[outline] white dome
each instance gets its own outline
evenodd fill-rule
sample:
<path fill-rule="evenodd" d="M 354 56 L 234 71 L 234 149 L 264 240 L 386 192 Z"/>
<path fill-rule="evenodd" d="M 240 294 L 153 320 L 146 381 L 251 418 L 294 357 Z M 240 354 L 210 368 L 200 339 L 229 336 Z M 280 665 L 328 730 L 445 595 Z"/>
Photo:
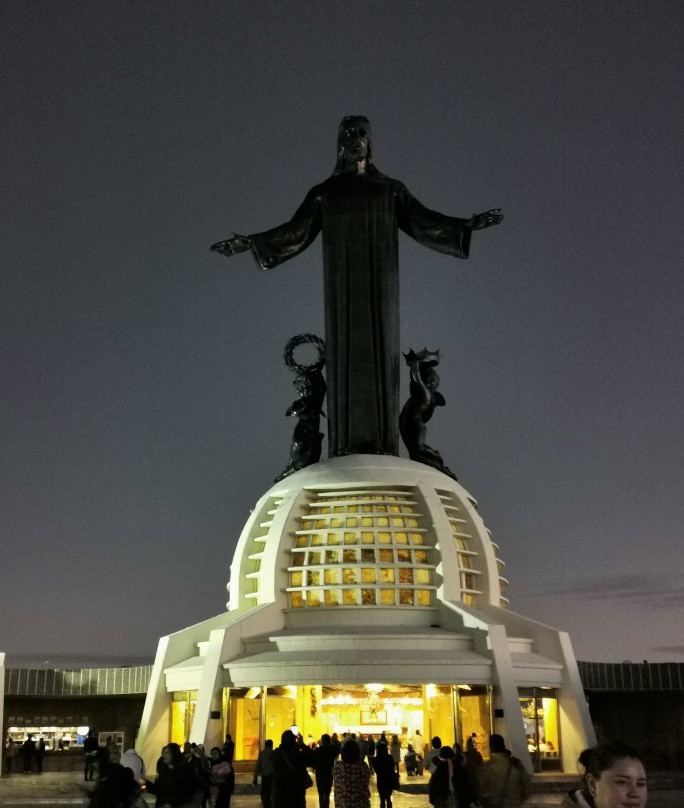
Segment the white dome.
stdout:
<path fill-rule="evenodd" d="M 502 593 L 507 583 L 500 573 L 504 565 L 496 556 L 497 548 L 476 509 L 478 504 L 459 483 L 435 469 L 410 460 L 382 455 L 350 455 L 321 462 L 295 473 L 272 486 L 258 502 L 241 535 L 231 567 L 229 609 L 242 611 L 267 603 L 277 603 L 301 623 L 305 613 L 328 614 L 333 610 L 362 611 L 372 623 L 371 611 L 391 608 L 395 616 L 434 609 L 438 600 L 458 601 L 470 606 L 505 606 L 508 602 Z"/>

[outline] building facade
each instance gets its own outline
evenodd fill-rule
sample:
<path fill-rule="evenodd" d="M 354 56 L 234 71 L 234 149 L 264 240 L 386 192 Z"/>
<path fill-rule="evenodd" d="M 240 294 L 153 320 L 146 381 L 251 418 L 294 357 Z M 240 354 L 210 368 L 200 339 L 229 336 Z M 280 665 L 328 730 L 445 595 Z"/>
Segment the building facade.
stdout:
<path fill-rule="evenodd" d="M 418 729 L 426 740 L 436 734 L 452 743 L 475 733 L 485 756 L 491 732 L 503 733 L 514 754 L 535 770 L 575 771 L 578 753 L 596 740 L 568 634 L 513 613 L 508 607 L 503 563 L 472 497 L 457 481 L 428 466 L 391 456 L 353 455 L 329 459 L 284 478 L 262 496 L 242 532 L 231 564 L 227 612 L 160 640 L 141 723 L 137 750 L 152 764 L 164 743 L 188 739 L 211 747 L 231 733 L 239 760 L 254 760 L 267 737 L 277 741 L 284 729 L 296 725 L 305 738 L 318 739 L 323 732 L 389 733 L 411 738 Z"/>

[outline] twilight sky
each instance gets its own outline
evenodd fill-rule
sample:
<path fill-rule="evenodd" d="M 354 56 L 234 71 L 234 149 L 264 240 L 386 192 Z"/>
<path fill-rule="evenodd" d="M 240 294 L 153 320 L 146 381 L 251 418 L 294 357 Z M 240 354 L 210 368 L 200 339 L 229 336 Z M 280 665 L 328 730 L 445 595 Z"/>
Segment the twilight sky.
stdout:
<path fill-rule="evenodd" d="M 4 0 L 0 5 L 1 56 L 0 401 L 0 647 L 11 664 L 124 664 L 153 658 L 158 637 L 221 612 L 234 546 L 250 510 L 287 461 L 292 424 L 283 414 L 295 395 L 281 352 L 291 335 L 323 331 L 321 242 L 274 272 L 258 273 L 249 254 L 228 260 L 208 252 L 214 240 L 269 228 L 289 218 L 309 188 L 332 172 L 338 122 L 346 114 L 366 114 L 372 121 L 375 163 L 432 208 L 459 216 L 501 205 L 507 218 L 500 227 L 474 234 L 470 261 L 447 258 L 401 238 L 402 348 L 440 348 L 443 407 L 430 424 L 428 438 L 476 500 L 507 565 L 512 609 L 570 632 L 578 659 L 680 661 L 684 658 L 683 508 L 684 316 L 682 197 L 682 35 L 684 8 L 680 2 L 504 0 L 296 2 L 285 0 L 249 3 L 208 0 Z"/>

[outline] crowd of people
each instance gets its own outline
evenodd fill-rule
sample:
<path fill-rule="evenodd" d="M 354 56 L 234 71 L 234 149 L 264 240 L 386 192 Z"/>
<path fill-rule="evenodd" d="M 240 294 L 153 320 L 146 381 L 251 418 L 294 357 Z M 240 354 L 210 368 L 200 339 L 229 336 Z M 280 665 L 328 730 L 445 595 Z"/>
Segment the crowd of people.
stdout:
<path fill-rule="evenodd" d="M 22 764 L 22 771 L 25 773 L 42 773 L 43 769 L 43 762 L 46 751 L 46 746 L 44 738 L 40 737 L 38 741 L 35 740 L 33 734 L 29 734 L 22 744 L 16 744 L 11 736 L 8 736 L 5 742 L 3 752 L 4 770 L 4 774 L 9 775 L 15 771 L 14 765 L 17 755 L 21 756 Z"/>
<path fill-rule="evenodd" d="M 305 743 L 302 736 L 288 729 L 282 734 L 278 748 L 268 739 L 254 766 L 252 786 L 258 787 L 262 808 L 306 808 L 306 791 L 315 786 L 320 808 L 330 808 L 332 793 L 334 808 L 370 808 L 372 786 L 377 792 L 381 808 L 393 808 L 392 794 L 400 788 L 400 760 L 396 752 L 396 736 L 372 738 L 346 733 L 341 736 L 324 734 L 318 742 Z M 155 808 L 229 808 L 235 785 L 234 757 L 235 745 L 229 735 L 222 746 L 212 748 L 207 756 L 202 745 L 170 743 L 162 749 L 155 780 L 147 778 L 143 761 L 133 749 L 98 761 L 98 777 L 91 801 L 91 808 L 144 808 L 143 790 L 155 796 Z M 429 746 L 419 739 L 409 744 L 403 760 L 406 777 L 428 775 L 428 803 L 436 808 L 519 808 L 531 794 L 531 779 L 524 765 L 508 751 L 503 736 L 494 734 L 489 737 L 489 759 L 483 760 L 474 737 L 467 738 L 464 750 L 457 742 L 450 746 L 434 736 Z M 561 808 L 645 808 L 647 796 L 645 768 L 638 752 L 622 743 L 612 742 L 584 751 L 579 759 L 582 775 L 581 783 L 564 797 Z M 425 754 L 417 753 L 414 744 Z"/>
<path fill-rule="evenodd" d="M 105 756 L 97 758 L 98 774 L 97 782 L 90 801 L 90 808 L 143 808 L 147 804 L 143 798 L 144 791 L 154 795 L 156 808 L 229 808 L 235 785 L 235 775 L 233 765 L 235 746 L 229 734 L 221 747 L 213 747 L 207 755 L 203 746 L 186 742 L 182 748 L 174 742 L 164 746 L 156 765 L 156 779 L 147 778 L 144 762 L 134 749 L 129 749 L 119 755 L 111 752 Z M 85 779 L 93 779 L 86 774 L 92 764 L 86 751 Z"/>

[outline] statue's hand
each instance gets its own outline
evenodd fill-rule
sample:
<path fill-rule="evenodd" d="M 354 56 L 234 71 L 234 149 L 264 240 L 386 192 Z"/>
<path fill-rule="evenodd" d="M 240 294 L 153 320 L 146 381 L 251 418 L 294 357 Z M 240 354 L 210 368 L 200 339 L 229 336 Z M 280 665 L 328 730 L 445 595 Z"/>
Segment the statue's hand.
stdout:
<path fill-rule="evenodd" d="M 250 249 L 251 241 L 248 237 L 242 236 L 238 234 L 234 234 L 233 238 L 215 243 L 210 248 L 210 250 L 229 257 L 243 252 Z"/>
<path fill-rule="evenodd" d="M 503 219 L 503 215 L 500 208 L 496 208 L 479 214 L 474 214 L 467 222 L 473 230 L 479 230 L 500 224 Z"/>

